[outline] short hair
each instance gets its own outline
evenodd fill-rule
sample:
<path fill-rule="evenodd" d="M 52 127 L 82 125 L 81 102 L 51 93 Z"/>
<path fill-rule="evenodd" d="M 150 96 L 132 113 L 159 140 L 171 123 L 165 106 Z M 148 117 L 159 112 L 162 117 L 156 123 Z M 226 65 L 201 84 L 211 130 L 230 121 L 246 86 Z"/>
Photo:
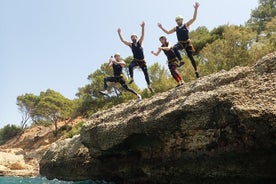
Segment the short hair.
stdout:
<path fill-rule="evenodd" d="M 164 36 L 160 36 L 159 40 L 163 38 L 166 39 L 168 39 Z"/>

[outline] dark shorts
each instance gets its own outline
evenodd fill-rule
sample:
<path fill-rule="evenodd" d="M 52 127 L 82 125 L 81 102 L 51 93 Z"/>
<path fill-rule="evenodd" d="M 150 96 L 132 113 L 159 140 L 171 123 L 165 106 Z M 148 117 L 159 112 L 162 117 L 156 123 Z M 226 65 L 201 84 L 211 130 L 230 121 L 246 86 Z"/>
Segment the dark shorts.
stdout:
<path fill-rule="evenodd" d="M 144 60 L 133 59 L 132 64 L 133 62 L 133 65 L 141 67 L 141 68 L 146 66 L 146 61 Z"/>

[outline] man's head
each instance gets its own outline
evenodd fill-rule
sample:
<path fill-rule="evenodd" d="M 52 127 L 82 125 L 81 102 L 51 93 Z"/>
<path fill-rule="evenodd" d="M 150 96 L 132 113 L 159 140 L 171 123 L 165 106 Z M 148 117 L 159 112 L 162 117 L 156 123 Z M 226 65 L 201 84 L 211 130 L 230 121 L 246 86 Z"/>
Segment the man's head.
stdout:
<path fill-rule="evenodd" d="M 117 62 L 119 62 L 121 58 L 120 57 L 120 53 L 116 53 L 115 52 L 114 57 Z"/>
<path fill-rule="evenodd" d="M 136 34 L 132 34 L 131 37 L 132 42 L 134 43 L 138 42 L 137 41 L 138 36 Z"/>
<path fill-rule="evenodd" d="M 159 39 L 160 41 L 163 45 L 166 44 L 167 40 L 168 39 L 164 36 L 161 36 Z"/>
<path fill-rule="evenodd" d="M 176 22 L 178 26 L 181 26 L 183 23 L 183 16 L 182 15 L 178 15 L 175 19 Z"/>

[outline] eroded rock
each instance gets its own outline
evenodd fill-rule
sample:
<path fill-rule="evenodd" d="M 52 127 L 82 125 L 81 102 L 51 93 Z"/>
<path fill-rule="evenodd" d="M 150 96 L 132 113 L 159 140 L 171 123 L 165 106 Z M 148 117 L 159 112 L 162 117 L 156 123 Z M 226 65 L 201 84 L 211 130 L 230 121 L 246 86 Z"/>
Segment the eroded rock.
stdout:
<path fill-rule="evenodd" d="M 180 88 L 156 95 L 150 99 L 146 99 L 140 102 L 131 101 L 94 114 L 82 129 L 80 136 L 54 144 L 43 157 L 40 163 L 40 171 L 43 176 L 68 180 L 91 179 L 102 179 L 114 181 L 121 183 L 183 183 L 206 181 L 214 181 L 229 178 L 233 181 L 240 179 L 247 181 L 264 180 L 269 181 L 275 180 L 276 151 L 275 146 L 276 106 L 276 51 L 260 60 L 253 67 L 236 67 L 229 71 L 224 71 L 207 76 L 187 84 Z"/>
<path fill-rule="evenodd" d="M 28 159 L 25 153 L 22 149 L 16 148 L 18 149 L 1 149 L 0 152 L 0 175 L 5 176 L 26 176 L 35 176 L 39 175 L 39 164 L 37 160 L 35 159 Z"/>

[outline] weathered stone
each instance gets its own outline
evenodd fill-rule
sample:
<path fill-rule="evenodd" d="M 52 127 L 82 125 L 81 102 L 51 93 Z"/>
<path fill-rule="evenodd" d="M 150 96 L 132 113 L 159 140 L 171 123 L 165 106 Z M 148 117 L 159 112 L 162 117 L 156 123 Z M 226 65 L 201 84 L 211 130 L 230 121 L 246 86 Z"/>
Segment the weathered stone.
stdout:
<path fill-rule="evenodd" d="M 276 179 L 276 146 L 275 136 L 276 118 L 276 51 L 260 60 L 253 67 L 236 67 L 229 71 L 224 71 L 210 75 L 189 83 L 180 88 L 156 95 L 150 99 L 146 99 L 140 102 L 132 101 L 95 114 L 90 119 L 84 126 L 79 137 L 59 142 L 52 146 L 48 152 L 44 155 L 40 163 L 40 171 L 43 176 L 68 180 L 91 179 L 102 179 L 115 181 L 119 183 L 188 183 L 205 181 L 226 183 L 233 181 L 251 182 L 256 180 L 265 181 L 272 181 Z"/>
<path fill-rule="evenodd" d="M 39 168 L 37 160 L 33 159 L 26 159 L 27 157 L 24 152 L 23 150 L 18 148 L 19 149 L 0 149 L 0 176 L 23 176 L 27 177 L 35 176 L 39 175 L 39 171 L 38 168 Z"/>

